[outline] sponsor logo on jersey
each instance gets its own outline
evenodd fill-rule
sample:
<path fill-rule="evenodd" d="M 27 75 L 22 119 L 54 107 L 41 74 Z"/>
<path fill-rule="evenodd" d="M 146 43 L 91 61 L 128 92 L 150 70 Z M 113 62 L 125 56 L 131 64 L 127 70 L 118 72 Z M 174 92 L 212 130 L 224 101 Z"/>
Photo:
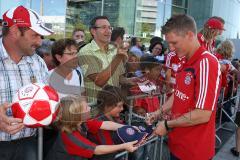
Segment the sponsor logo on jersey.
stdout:
<path fill-rule="evenodd" d="M 190 98 L 186 95 L 186 94 L 182 92 L 177 89 L 175 91 L 175 95 L 180 98 L 180 99 L 184 101 Z"/>

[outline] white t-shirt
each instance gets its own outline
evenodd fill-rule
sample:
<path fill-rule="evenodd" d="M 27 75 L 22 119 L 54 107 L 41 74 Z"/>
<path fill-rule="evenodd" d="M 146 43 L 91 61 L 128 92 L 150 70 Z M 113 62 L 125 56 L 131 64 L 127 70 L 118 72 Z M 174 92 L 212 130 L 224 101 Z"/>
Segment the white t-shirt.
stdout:
<path fill-rule="evenodd" d="M 70 80 L 65 79 L 60 75 L 56 72 L 55 71 L 54 69 L 50 71 L 49 84 L 52 87 L 59 93 L 60 98 L 62 98 L 71 95 L 76 95 L 80 96 L 85 90 L 84 89 L 84 81 L 82 72 L 80 68 L 77 68 L 80 74 L 80 77 L 75 69 L 72 72 L 72 76 Z M 81 82 L 80 80 L 81 78 Z"/>

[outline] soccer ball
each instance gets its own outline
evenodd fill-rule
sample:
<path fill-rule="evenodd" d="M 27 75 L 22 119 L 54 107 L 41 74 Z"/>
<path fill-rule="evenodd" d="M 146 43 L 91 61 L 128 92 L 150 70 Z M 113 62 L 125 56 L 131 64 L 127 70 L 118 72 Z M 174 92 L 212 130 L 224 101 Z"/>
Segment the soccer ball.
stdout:
<path fill-rule="evenodd" d="M 13 99 L 13 102 L 11 108 L 12 109 L 13 117 L 22 119 L 24 124 L 28 127 L 33 127 L 31 128 L 46 126 L 52 123 L 56 118 L 58 111 L 59 97 L 56 91 L 52 88 L 51 87 L 41 83 L 32 83 L 34 84 L 29 84 L 20 88 L 16 94 Z"/>

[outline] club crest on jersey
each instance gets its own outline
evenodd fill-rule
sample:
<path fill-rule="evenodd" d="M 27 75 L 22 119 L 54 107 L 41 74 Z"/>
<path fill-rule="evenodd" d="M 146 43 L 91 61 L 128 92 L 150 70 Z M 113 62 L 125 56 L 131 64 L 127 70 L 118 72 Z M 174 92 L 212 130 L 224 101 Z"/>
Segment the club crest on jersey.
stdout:
<path fill-rule="evenodd" d="M 135 131 L 131 128 L 127 128 L 126 131 L 127 134 L 130 135 L 134 135 L 135 133 Z"/>
<path fill-rule="evenodd" d="M 191 82 L 191 76 L 190 75 L 186 75 L 185 80 L 184 81 L 186 85 L 189 85 Z"/>

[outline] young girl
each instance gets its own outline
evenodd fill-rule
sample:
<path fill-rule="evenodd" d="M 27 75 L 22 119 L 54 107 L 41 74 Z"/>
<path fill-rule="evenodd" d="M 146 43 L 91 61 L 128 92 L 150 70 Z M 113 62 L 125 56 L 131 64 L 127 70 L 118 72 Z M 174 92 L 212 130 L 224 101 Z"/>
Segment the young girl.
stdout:
<path fill-rule="evenodd" d="M 126 150 L 132 152 L 138 148 L 133 145 L 137 143 L 137 141 L 116 145 L 97 145 L 86 138 L 86 130 L 87 127 L 88 132 L 93 133 L 97 133 L 100 129 L 113 130 L 117 130 L 117 128 L 124 126 L 110 121 L 105 121 L 105 122 L 94 120 L 89 120 L 89 112 L 90 110 L 85 100 L 73 97 L 64 97 L 60 103 L 60 109 L 58 118 L 58 122 L 57 127 L 58 125 L 60 131 L 57 139 L 52 149 L 47 156 L 47 160 L 81 160 L 89 158 L 92 158 L 94 154 L 99 155 L 111 153 L 122 150 Z M 83 126 L 83 122 L 86 122 L 86 128 Z"/>

